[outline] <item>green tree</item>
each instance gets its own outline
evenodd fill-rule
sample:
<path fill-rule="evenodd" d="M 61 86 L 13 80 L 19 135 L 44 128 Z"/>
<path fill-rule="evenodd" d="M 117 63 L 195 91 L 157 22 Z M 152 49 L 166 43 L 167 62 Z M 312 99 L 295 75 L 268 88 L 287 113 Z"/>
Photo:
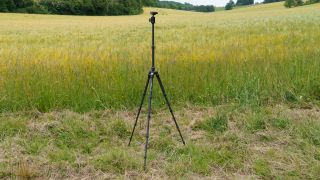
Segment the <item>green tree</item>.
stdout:
<path fill-rule="evenodd" d="M 158 1 L 155 6 L 156 7 L 172 9 L 176 9 L 190 11 L 207 12 L 213 12 L 215 11 L 215 7 L 211 5 L 204 6 L 204 5 L 199 6 L 195 6 L 191 4 L 187 3 L 182 4 L 182 3 L 177 2 L 173 1 Z"/>
<path fill-rule="evenodd" d="M 254 0 L 237 0 L 237 1 L 236 5 L 240 5 L 238 6 L 245 5 L 250 5 L 254 4 Z"/>
<path fill-rule="evenodd" d="M 304 4 L 303 0 L 296 0 L 297 6 L 302 6 Z"/>
<path fill-rule="evenodd" d="M 145 6 L 155 6 L 156 5 L 158 0 L 142 0 L 142 4 Z"/>
<path fill-rule="evenodd" d="M 48 13 L 55 14 L 78 15 L 129 15 L 142 13 L 143 11 L 142 7 L 147 4 L 152 5 L 158 2 L 158 0 L 0 0 L 0 11 L 3 12 L 12 11 L 28 13 Z M 203 9 L 207 11 L 211 9 L 207 7 Z"/>
<path fill-rule="evenodd" d="M 34 1 L 32 0 L 14 0 L 14 2 L 17 8 L 24 8 L 29 7 L 33 5 L 34 5 Z"/>
<path fill-rule="evenodd" d="M 106 1 L 104 0 L 92 0 L 92 2 L 95 12 L 96 15 L 106 15 L 106 10 L 107 12 L 106 5 Z"/>
<path fill-rule="evenodd" d="M 286 0 L 284 6 L 288 8 L 290 8 L 294 6 L 294 0 Z"/>
<path fill-rule="evenodd" d="M 235 4 L 233 0 L 231 0 L 226 4 L 225 9 L 226 10 L 232 10 L 234 8 Z"/>
<path fill-rule="evenodd" d="M 1 0 L 0 1 L 0 12 L 8 12 L 7 6 L 5 1 Z"/>
<path fill-rule="evenodd" d="M 298 6 L 302 6 L 303 5 L 303 1 L 301 0 L 285 0 L 285 2 L 284 6 L 289 8 Z"/>
<path fill-rule="evenodd" d="M 16 6 L 13 0 L 6 0 L 6 4 L 8 11 L 13 12 L 16 8 Z"/>
<path fill-rule="evenodd" d="M 81 10 L 84 12 L 81 14 L 88 15 L 95 15 L 95 8 L 94 8 L 92 0 L 84 0 L 82 6 Z"/>

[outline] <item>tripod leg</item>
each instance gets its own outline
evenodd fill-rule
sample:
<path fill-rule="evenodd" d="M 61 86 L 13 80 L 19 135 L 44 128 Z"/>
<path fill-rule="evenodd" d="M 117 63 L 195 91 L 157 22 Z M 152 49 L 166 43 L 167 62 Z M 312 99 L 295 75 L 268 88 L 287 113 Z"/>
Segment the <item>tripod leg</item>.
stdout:
<path fill-rule="evenodd" d="M 131 135 L 128 146 L 132 145 L 131 144 L 132 139 L 135 131 L 135 129 L 137 125 L 137 124 L 140 114 L 143 104 L 146 94 L 150 79 L 150 75 L 148 75 L 148 77 L 145 87 L 141 102 L 139 107 L 136 119 L 134 125 Z"/>
<path fill-rule="evenodd" d="M 148 111 L 147 129 L 146 134 L 146 141 L 145 148 L 144 165 L 144 170 L 146 170 L 147 160 L 147 154 L 149 138 L 149 131 L 151 116 L 151 110 L 152 96 L 153 86 L 153 82 L 154 74 L 151 74 L 149 78 L 150 80 L 150 92 L 149 96 Z"/>
<path fill-rule="evenodd" d="M 157 72 L 155 73 L 158 81 L 160 85 L 161 90 L 166 101 L 168 107 L 172 116 L 173 120 L 178 131 L 182 141 L 185 146 L 185 142 L 181 132 L 178 124 L 175 117 L 171 106 L 169 101 L 167 97 L 167 95 L 165 91 L 164 87 L 159 74 Z"/>

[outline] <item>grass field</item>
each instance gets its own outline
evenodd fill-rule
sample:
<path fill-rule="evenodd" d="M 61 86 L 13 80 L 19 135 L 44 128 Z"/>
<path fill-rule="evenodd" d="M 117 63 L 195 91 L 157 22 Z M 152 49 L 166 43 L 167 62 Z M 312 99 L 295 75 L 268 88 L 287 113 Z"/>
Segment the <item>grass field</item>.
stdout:
<path fill-rule="evenodd" d="M 290 9 L 285 9 L 280 3 L 262 6 L 243 8 L 229 12 L 221 12 L 209 14 L 168 10 L 160 10 L 156 29 L 157 41 L 157 66 L 163 78 L 169 93 L 175 104 L 188 102 L 193 104 L 208 105 L 233 102 L 244 104 L 265 104 L 292 101 L 312 102 L 320 97 L 319 44 L 320 34 L 319 29 L 320 19 L 319 5 Z M 102 108 L 132 108 L 139 101 L 150 65 L 150 25 L 148 21 L 149 14 L 127 17 L 86 17 L 13 14 L 1 14 L 0 32 L 1 36 L 0 73 L 1 78 L 0 91 L 1 102 L 0 107 L 1 112 L 36 109 L 42 112 L 53 110 L 70 109 L 76 111 L 85 111 Z M 156 104 L 163 102 L 156 99 Z"/>
<path fill-rule="evenodd" d="M 148 179 L 153 178 L 182 179 L 208 178 L 317 179 L 320 175 L 320 102 L 320 4 L 286 9 L 281 2 L 207 14 L 161 9 L 156 23 L 156 65 L 162 77 L 172 103 L 177 111 L 178 121 L 187 140 L 187 146 L 182 146 L 163 103 L 157 85 L 154 101 L 156 119 L 152 122 L 149 169 L 146 173 L 142 168 L 142 148 L 144 140 L 144 115 L 132 148 L 126 148 L 128 136 L 151 63 L 149 9 L 145 9 L 146 13 L 137 16 L 103 17 L 10 14 L 0 14 L 0 177 L 5 179 L 18 178 L 88 179 L 125 178 Z"/>

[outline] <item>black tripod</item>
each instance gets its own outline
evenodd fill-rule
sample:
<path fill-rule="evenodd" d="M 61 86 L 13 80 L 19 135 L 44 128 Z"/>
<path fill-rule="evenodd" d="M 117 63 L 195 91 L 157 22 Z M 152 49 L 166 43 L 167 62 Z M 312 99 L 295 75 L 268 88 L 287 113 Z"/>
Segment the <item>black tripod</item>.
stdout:
<path fill-rule="evenodd" d="M 162 82 L 159 74 L 155 69 L 155 48 L 154 33 L 155 15 L 159 14 L 157 12 L 149 12 L 152 16 L 149 20 L 152 25 L 152 65 L 151 69 L 148 74 L 148 77 L 144 91 L 139 109 L 137 115 L 135 122 L 130 139 L 129 143 L 129 147 L 130 146 L 136 126 L 139 118 L 142 107 L 147 91 L 149 85 L 150 83 L 150 90 L 148 106 L 148 115 L 147 122 L 146 141 L 145 147 L 144 164 L 144 169 L 146 170 L 147 159 L 147 155 L 149 136 L 149 131 L 151 116 L 151 106 L 152 100 L 153 84 L 153 80 L 155 76 L 156 76 L 167 105 L 169 109 L 172 116 L 174 122 L 181 138 L 181 139 L 184 145 L 186 143 L 185 142 L 181 133 L 180 129 L 173 112 L 172 108 L 168 99 Z"/>

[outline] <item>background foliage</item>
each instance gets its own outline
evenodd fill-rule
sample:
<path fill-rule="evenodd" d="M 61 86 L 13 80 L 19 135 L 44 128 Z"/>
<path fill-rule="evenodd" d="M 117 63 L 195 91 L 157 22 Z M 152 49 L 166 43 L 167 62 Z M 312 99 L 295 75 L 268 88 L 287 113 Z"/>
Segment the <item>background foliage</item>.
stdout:
<path fill-rule="evenodd" d="M 169 1 L 147 0 L 0 0 L 0 12 L 16 12 L 25 13 L 48 14 L 78 15 L 133 15 L 142 13 L 142 7 L 145 6 L 161 7 L 166 8 L 184 10 L 190 11 L 211 12 L 215 10 L 214 6 L 195 6 L 191 4 L 185 3 L 185 4 Z"/>
<path fill-rule="evenodd" d="M 233 0 L 231 0 L 226 4 L 225 9 L 226 10 L 232 10 L 235 6 L 235 4 Z"/>
<path fill-rule="evenodd" d="M 254 4 L 254 0 L 237 0 L 236 5 L 250 5 Z"/>
<path fill-rule="evenodd" d="M 1 0 L 0 5 L 0 12 L 21 12 L 25 13 L 54 14 L 77 15 L 130 15 L 142 13 L 143 3 L 148 3 L 149 1 L 145 0 L 142 2 L 139 0 L 38 0 L 40 1 L 32 0 Z"/>
<path fill-rule="evenodd" d="M 182 10 L 190 11 L 207 12 L 213 12 L 215 11 L 215 7 L 212 5 L 205 5 L 195 6 L 189 3 L 182 3 L 171 1 L 157 1 L 156 3 L 152 4 L 151 5 L 151 6 L 163 8 L 173 9 Z"/>

